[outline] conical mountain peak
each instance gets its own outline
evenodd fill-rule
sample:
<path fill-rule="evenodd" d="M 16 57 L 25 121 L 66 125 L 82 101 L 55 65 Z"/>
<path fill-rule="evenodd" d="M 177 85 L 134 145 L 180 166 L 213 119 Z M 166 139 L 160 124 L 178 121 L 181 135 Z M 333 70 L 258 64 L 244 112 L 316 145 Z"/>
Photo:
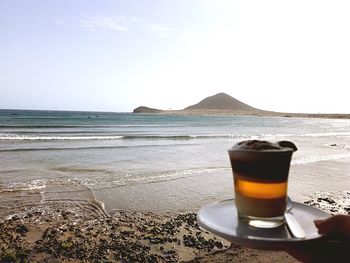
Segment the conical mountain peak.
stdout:
<path fill-rule="evenodd" d="M 202 100 L 198 103 L 188 107 L 184 109 L 186 110 L 219 110 L 240 111 L 258 111 L 255 108 L 238 100 L 227 94 L 222 92 L 215 95 L 206 98 Z"/>

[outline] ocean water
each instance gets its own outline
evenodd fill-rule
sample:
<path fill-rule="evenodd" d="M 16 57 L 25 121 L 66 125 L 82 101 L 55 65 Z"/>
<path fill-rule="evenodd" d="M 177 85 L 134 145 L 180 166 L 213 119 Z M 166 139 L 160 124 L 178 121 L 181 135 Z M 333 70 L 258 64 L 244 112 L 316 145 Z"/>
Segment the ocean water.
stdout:
<path fill-rule="evenodd" d="M 151 115 L 127 113 L 47 111 L 0 110 L 0 216 L 9 215 L 37 204 L 60 202 L 90 206 L 100 214 L 118 209 L 161 211 L 194 210 L 204 203 L 232 197 L 232 178 L 227 151 L 234 143 L 245 139 L 292 140 L 299 149 L 293 157 L 290 184 L 295 196 L 305 195 L 316 190 L 350 190 L 350 183 L 346 176 L 350 173 L 350 120 L 305 118 L 235 116 L 183 116 Z M 322 166 L 322 171 L 316 170 Z M 327 173 L 335 177 L 330 178 Z"/>

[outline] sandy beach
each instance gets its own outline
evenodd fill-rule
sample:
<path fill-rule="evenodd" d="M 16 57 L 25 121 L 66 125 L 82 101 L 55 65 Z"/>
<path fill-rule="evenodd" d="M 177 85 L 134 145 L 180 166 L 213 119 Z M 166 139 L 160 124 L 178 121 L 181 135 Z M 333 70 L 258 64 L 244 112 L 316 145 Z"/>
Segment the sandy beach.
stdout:
<path fill-rule="evenodd" d="M 81 212 L 81 207 L 66 206 L 64 202 L 60 204 L 53 203 L 35 207 L 27 211 L 3 220 L 0 224 L 0 262 L 253 262 L 299 262 L 283 251 L 266 251 L 244 248 L 230 243 L 203 230 L 198 226 L 195 212 L 171 214 L 142 213 L 123 210 L 117 211 L 113 215 L 99 216 L 86 210 Z M 332 214 L 345 214 L 350 212 L 350 192 L 335 192 L 333 193 L 318 193 L 303 202 Z"/>

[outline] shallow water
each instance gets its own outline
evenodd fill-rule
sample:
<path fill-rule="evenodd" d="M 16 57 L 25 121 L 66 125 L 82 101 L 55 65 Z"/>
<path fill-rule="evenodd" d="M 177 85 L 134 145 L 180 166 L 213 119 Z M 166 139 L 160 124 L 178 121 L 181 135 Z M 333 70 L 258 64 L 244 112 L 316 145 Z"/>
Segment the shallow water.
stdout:
<path fill-rule="evenodd" d="M 108 211 L 119 209 L 162 211 L 194 210 L 203 204 L 232 197 L 232 178 L 227 151 L 237 141 L 246 139 L 291 140 L 300 148 L 293 157 L 289 186 L 290 195 L 299 200 L 311 193 L 320 190 L 329 191 L 350 189 L 350 183 L 346 176 L 350 173 L 350 120 L 268 117 L 210 116 L 174 116 L 121 113 L 27 111 L 12 111 L 0 110 L 0 212 L 2 216 L 29 207 L 38 202 L 58 202 L 64 200 L 95 208 L 97 213 L 101 213 L 103 206 Z"/>

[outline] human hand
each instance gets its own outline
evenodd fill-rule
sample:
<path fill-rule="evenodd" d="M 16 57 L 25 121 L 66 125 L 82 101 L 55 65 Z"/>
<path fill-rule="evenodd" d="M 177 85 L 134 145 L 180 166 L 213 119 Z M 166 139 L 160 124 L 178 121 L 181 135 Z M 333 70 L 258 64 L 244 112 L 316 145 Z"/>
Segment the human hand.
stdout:
<path fill-rule="evenodd" d="M 337 215 L 321 220 L 315 220 L 314 222 L 320 234 L 331 234 L 337 236 L 341 238 L 350 238 L 350 215 Z"/>
<path fill-rule="evenodd" d="M 337 262 L 349 262 L 350 240 L 350 215 L 336 215 L 326 219 L 318 220 L 314 222 L 320 234 L 325 234 L 325 238 L 320 240 L 315 241 L 311 241 L 308 243 L 293 246 L 286 248 L 286 252 L 298 260 L 302 262 Z"/>

